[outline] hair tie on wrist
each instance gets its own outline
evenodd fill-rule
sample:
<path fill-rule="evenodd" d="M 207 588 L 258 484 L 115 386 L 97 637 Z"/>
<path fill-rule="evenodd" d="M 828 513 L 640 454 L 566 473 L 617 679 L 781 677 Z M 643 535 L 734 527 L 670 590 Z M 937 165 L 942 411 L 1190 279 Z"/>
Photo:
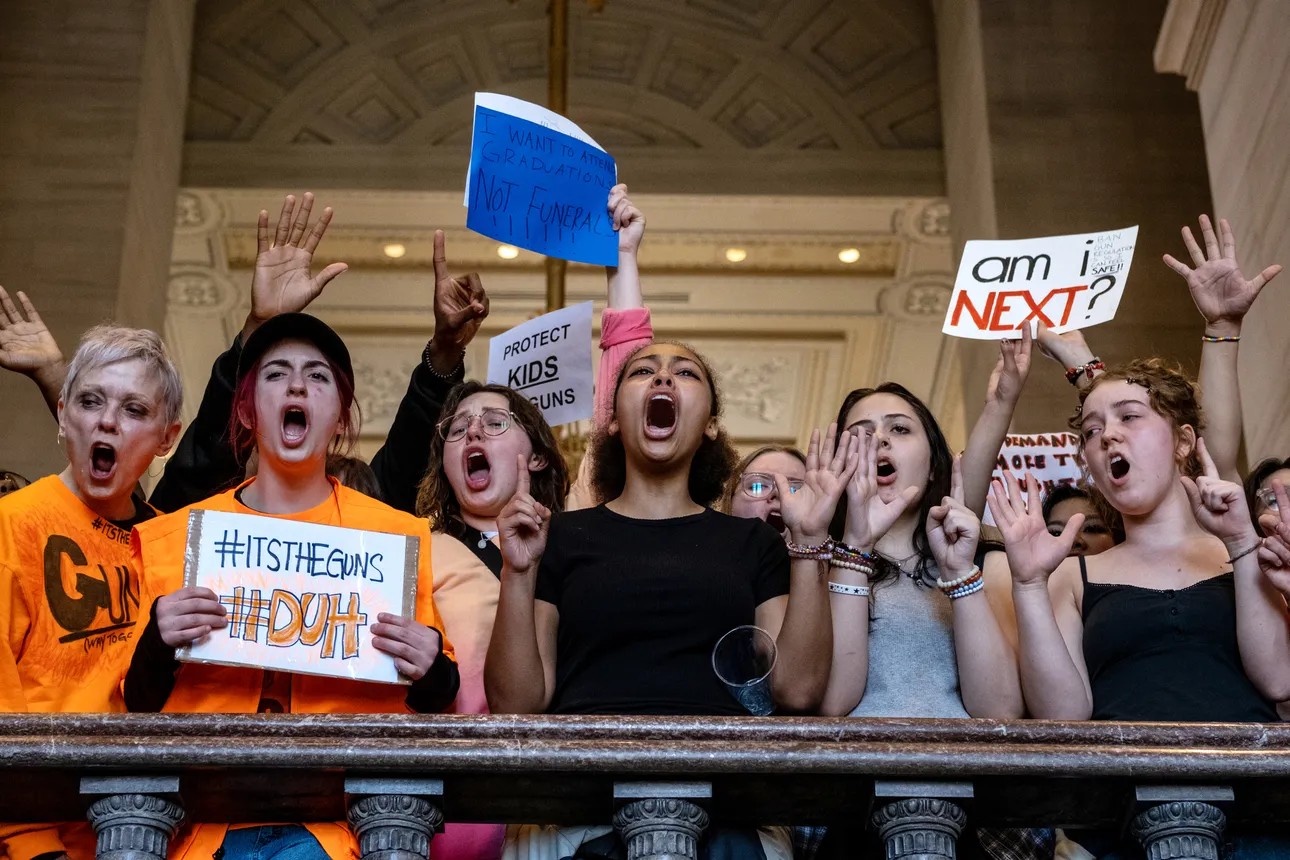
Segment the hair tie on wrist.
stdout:
<path fill-rule="evenodd" d="M 1205 334 L 1202 337 L 1202 341 L 1206 343 L 1236 343 L 1240 341 L 1240 335 L 1228 336 L 1216 336 Z"/>

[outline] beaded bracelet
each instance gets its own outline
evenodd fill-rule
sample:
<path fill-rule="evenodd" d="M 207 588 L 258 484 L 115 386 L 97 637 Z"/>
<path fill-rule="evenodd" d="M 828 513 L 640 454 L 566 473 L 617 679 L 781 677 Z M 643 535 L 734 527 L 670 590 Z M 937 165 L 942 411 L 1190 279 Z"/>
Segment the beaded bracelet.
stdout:
<path fill-rule="evenodd" d="M 956 596 L 965 596 L 966 593 L 971 593 L 970 589 L 975 591 L 975 586 L 983 585 L 984 578 L 980 571 L 976 570 L 973 575 L 962 581 L 958 581 L 956 585 L 945 587 L 941 585 L 940 589 L 943 593 L 952 598 Z"/>
<path fill-rule="evenodd" d="M 834 541 L 832 559 L 860 563 L 867 563 L 872 566 L 877 557 L 872 553 L 863 551 L 840 541 Z"/>
<path fill-rule="evenodd" d="M 952 581 L 945 581 L 939 578 L 936 580 L 936 584 L 942 591 L 951 590 L 960 586 L 982 573 L 978 566 L 974 565 L 971 570 L 966 573 L 962 576 Z"/>
<path fill-rule="evenodd" d="M 984 588 L 984 578 L 978 578 L 958 588 L 949 591 L 945 591 L 946 596 L 952 600 L 960 599 L 980 591 Z"/>
<path fill-rule="evenodd" d="M 831 561 L 833 556 L 834 542 L 830 537 L 820 544 L 815 546 L 798 545 L 791 541 L 787 541 L 787 548 L 789 552 L 790 558 L 802 560 Z"/>
<path fill-rule="evenodd" d="M 1090 379 L 1094 379 L 1094 372 L 1098 370 L 1105 370 L 1105 365 L 1100 358 L 1094 357 L 1085 364 L 1078 367 L 1068 368 L 1065 375 L 1069 383 L 1073 385 L 1078 385 L 1079 378 L 1084 375 Z"/>
<path fill-rule="evenodd" d="M 841 583 L 829 582 L 828 587 L 829 591 L 835 593 L 852 596 L 866 597 L 870 596 L 871 590 L 870 586 L 858 586 L 845 584 Z"/>
<path fill-rule="evenodd" d="M 1236 343 L 1240 341 L 1240 335 L 1230 336 L 1213 336 L 1206 334 L 1202 336 L 1202 341 L 1208 343 Z"/>
<path fill-rule="evenodd" d="M 455 366 L 448 374 L 444 374 L 436 369 L 431 359 L 433 338 L 426 344 L 422 356 L 422 362 L 433 375 L 442 380 L 449 381 L 460 381 L 464 376 L 464 359 L 466 351 L 462 350 Z"/>
<path fill-rule="evenodd" d="M 862 573 L 872 577 L 875 568 L 870 563 L 852 561 L 844 559 L 840 559 L 835 556 L 830 560 L 830 566 Z"/>

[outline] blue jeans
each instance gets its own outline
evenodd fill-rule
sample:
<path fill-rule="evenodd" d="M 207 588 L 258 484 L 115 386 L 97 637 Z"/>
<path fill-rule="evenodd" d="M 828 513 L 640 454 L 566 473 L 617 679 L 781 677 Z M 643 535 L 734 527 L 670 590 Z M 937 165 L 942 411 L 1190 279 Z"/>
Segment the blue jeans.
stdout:
<path fill-rule="evenodd" d="M 316 838 L 304 826 L 294 824 L 290 825 L 269 825 L 228 831 L 220 848 L 216 853 L 214 860 L 329 860 L 328 856 Z"/>

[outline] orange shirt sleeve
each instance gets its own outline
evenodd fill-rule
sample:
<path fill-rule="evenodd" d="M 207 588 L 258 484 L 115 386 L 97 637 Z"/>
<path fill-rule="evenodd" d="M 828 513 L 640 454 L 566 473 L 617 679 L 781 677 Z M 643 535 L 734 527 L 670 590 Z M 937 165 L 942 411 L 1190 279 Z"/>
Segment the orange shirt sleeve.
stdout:
<path fill-rule="evenodd" d="M 5 561 L 0 560 L 0 712 L 25 712 L 29 710 L 17 664 L 18 657 L 22 652 L 22 644 L 30 627 L 30 616 L 26 600 L 16 573 Z"/>
<path fill-rule="evenodd" d="M 415 536 L 419 539 L 416 619 L 422 623 L 438 630 L 442 638 L 442 649 L 445 656 L 456 662 L 455 652 L 446 632 L 446 626 L 434 599 L 434 581 L 432 567 L 432 545 L 428 521 L 421 518 Z"/>

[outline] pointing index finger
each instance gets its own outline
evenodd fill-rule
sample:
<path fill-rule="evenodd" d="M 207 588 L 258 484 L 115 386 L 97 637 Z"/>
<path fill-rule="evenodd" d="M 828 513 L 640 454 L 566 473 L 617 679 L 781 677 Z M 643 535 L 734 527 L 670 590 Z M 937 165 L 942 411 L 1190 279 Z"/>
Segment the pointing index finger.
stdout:
<path fill-rule="evenodd" d="M 433 263 L 436 283 L 450 278 L 449 270 L 446 258 L 445 237 L 442 230 L 436 230 L 434 234 L 434 240 Z"/>
<path fill-rule="evenodd" d="M 964 500 L 964 491 L 962 473 L 962 454 L 955 456 L 953 460 L 951 478 L 951 497 L 957 502 L 962 503 Z"/>
<path fill-rule="evenodd" d="M 1216 479 L 1220 477 L 1216 466 L 1208 453 L 1203 436 L 1197 440 L 1197 449 L 1205 476 Z"/>
<path fill-rule="evenodd" d="M 530 493 L 531 479 L 526 459 L 523 454 L 517 454 L 516 456 L 519 469 L 516 491 L 516 495 L 527 495 Z"/>

